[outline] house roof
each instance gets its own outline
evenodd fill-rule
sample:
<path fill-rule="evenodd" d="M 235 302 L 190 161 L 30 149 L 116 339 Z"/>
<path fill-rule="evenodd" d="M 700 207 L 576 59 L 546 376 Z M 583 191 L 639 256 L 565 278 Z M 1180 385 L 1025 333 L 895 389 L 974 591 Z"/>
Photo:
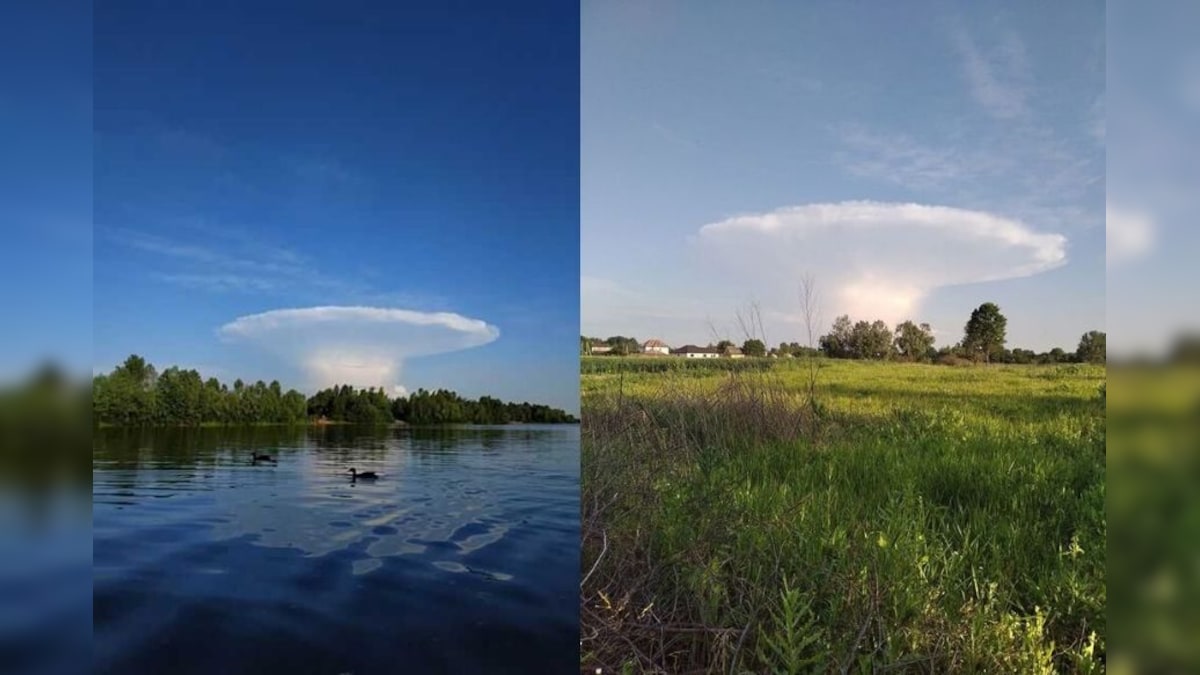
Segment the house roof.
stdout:
<path fill-rule="evenodd" d="M 672 350 L 671 353 L 676 354 L 701 353 L 702 354 L 716 354 L 720 352 L 712 347 L 701 347 L 694 345 L 686 345 L 676 349 Z"/>
<path fill-rule="evenodd" d="M 643 348 L 654 348 L 669 347 L 666 343 L 661 340 L 654 338 L 656 339 L 650 339 L 643 343 Z"/>
<path fill-rule="evenodd" d="M 723 353 L 730 355 L 743 354 L 742 349 L 734 345 L 726 346 Z"/>

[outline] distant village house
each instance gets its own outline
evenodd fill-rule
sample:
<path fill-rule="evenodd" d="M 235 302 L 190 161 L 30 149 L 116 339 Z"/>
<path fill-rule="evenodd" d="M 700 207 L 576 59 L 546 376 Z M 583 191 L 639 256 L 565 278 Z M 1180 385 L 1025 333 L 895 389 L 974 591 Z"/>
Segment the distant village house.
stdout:
<path fill-rule="evenodd" d="M 646 354 L 657 354 L 666 355 L 672 353 L 670 348 L 664 341 L 657 339 L 650 339 L 642 344 L 642 352 Z"/>
<path fill-rule="evenodd" d="M 688 358 L 719 358 L 720 352 L 714 347 L 701 347 L 694 345 L 687 345 L 670 351 L 671 354 Z"/>

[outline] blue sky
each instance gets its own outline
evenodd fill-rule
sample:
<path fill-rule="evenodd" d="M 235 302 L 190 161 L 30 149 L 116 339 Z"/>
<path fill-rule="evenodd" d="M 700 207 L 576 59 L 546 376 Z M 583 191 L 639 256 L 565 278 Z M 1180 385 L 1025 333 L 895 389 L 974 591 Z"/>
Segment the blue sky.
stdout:
<path fill-rule="evenodd" d="M 1112 133 L 1108 151 L 1107 199 L 1109 203 L 1107 313 L 1110 327 L 1109 351 L 1122 355 L 1163 353 L 1180 334 L 1200 334 L 1200 313 L 1196 312 L 1195 288 L 1200 287 L 1200 268 L 1196 264 L 1196 253 L 1200 248 L 1200 228 L 1195 227 L 1200 209 L 1200 159 L 1194 149 L 1200 146 L 1200 55 L 1193 32 L 1200 19 L 1200 4 L 1170 0 L 1142 3 L 1118 0 L 1108 3 L 1108 86 L 1112 94 L 1107 118 Z"/>
<path fill-rule="evenodd" d="M 223 379 L 273 379 L 307 389 L 334 375 L 408 389 L 448 387 L 467 395 L 543 402 L 578 411 L 578 51 L 578 8 L 550 1 L 495 9 L 392 3 L 221 3 L 107 3 L 95 18 L 95 368 L 106 370 L 134 351 L 159 364 L 180 364 Z"/>
<path fill-rule="evenodd" d="M 1008 317 L 1010 346 L 1074 348 L 1082 332 L 1105 327 L 1105 32 L 1103 4 L 927 4 L 918 12 L 908 3 L 763 3 L 750 8 L 733 3 L 585 2 L 581 14 L 581 314 L 584 334 L 660 337 L 671 343 L 706 342 L 717 336 L 743 337 L 734 317 L 757 302 L 769 343 L 805 339 L 797 286 L 806 273 L 816 279 L 823 333 L 836 315 L 930 322 L 941 345 L 957 341 L 972 308 L 994 300 Z"/>
<path fill-rule="evenodd" d="M 0 303 L 6 315 L 0 337 L 0 380 L 24 377 L 36 363 L 49 358 L 82 374 L 89 370 L 92 326 L 90 283 L 92 257 L 91 186 L 91 10 L 88 2 L 54 0 L 44 3 L 18 3 L 4 9 L 0 27 L 0 121 L 0 228 L 5 242 L 0 247 Z"/>

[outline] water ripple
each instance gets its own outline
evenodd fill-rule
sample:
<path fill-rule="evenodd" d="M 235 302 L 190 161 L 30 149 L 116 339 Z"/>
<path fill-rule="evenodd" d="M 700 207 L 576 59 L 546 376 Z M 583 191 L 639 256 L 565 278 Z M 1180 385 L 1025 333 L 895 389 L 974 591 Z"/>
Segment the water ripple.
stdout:
<path fill-rule="evenodd" d="M 563 672 L 577 667 L 578 496 L 578 428 L 501 428 L 361 432 L 342 429 L 167 432 L 97 434 L 93 479 L 94 597 L 97 672 L 394 672 L 396 662 L 413 671 Z M 257 467 L 245 461 L 251 448 L 277 456 L 278 464 Z M 381 480 L 351 482 L 346 468 L 377 471 Z M 258 655 L 265 649 L 283 656 L 268 666 Z"/>

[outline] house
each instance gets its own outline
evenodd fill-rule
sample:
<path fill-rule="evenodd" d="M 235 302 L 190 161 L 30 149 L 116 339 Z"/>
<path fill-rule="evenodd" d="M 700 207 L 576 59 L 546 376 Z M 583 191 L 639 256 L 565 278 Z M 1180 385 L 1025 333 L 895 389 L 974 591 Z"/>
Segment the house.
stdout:
<path fill-rule="evenodd" d="M 670 348 L 664 341 L 657 339 L 650 339 L 643 343 L 641 350 L 643 353 L 650 354 L 661 354 L 665 355 L 671 352 Z"/>
<path fill-rule="evenodd" d="M 595 344 L 590 346 L 589 353 L 593 355 L 599 355 L 608 354 L 612 352 L 613 348 L 606 344 Z"/>
<path fill-rule="evenodd" d="M 670 350 L 670 354 L 687 358 L 716 358 L 720 356 L 718 350 L 713 347 L 700 347 L 693 345 L 686 345 L 674 350 Z"/>
<path fill-rule="evenodd" d="M 738 346 L 730 345 L 725 347 L 722 355 L 729 358 L 744 358 L 744 353 Z"/>

